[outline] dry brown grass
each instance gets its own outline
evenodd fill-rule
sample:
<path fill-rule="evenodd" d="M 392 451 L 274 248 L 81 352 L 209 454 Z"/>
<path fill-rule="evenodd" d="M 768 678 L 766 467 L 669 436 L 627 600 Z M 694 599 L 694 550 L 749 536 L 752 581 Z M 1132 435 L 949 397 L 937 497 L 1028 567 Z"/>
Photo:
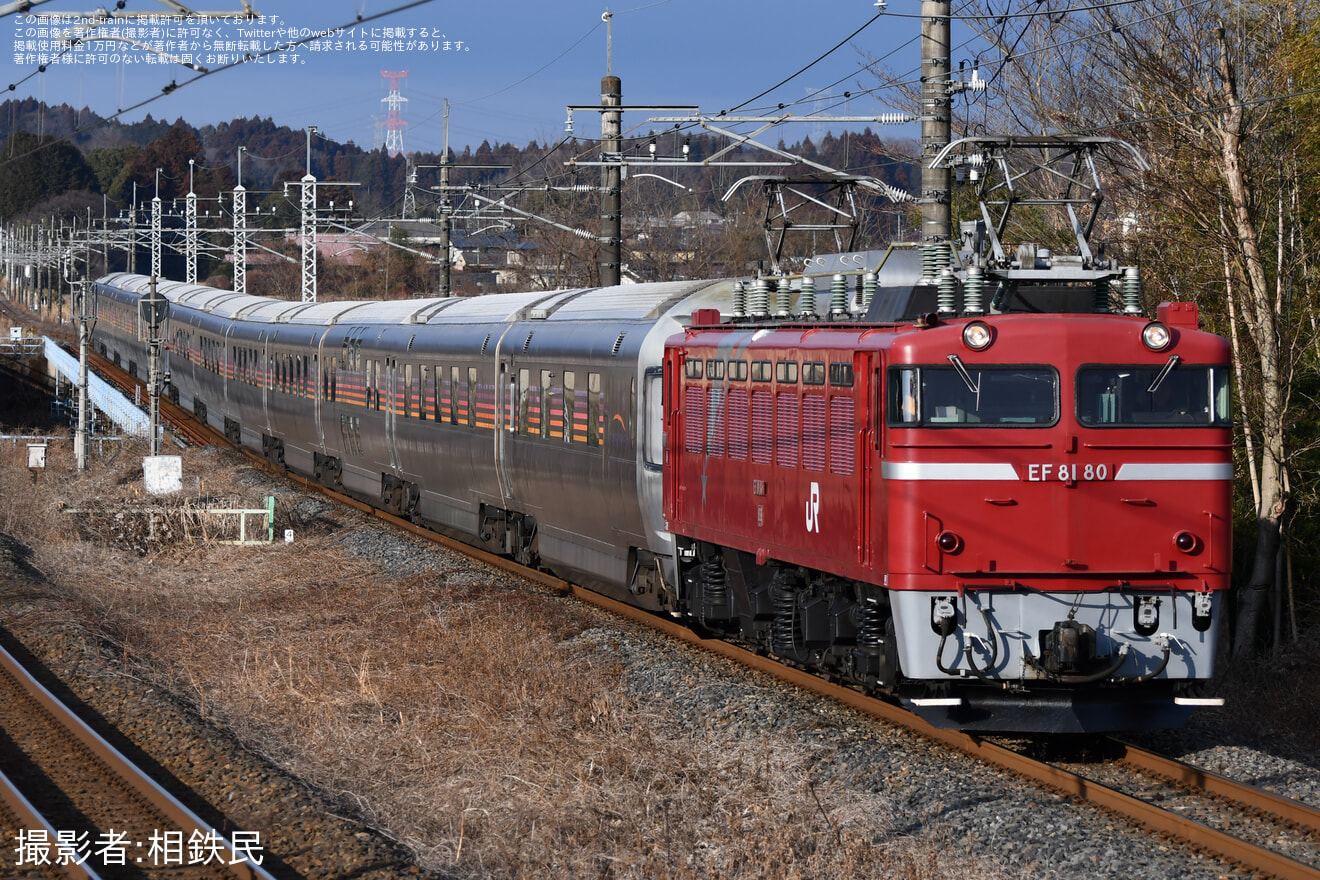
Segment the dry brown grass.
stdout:
<path fill-rule="evenodd" d="M 1004 875 L 934 835 L 901 837 L 887 802 L 836 783 L 813 785 L 808 769 L 816 758 L 789 738 L 742 739 L 714 732 L 686 733 L 627 696 L 623 665 L 607 639 L 575 639 L 592 623 L 581 609 L 562 599 L 507 585 L 501 577 L 457 559 L 434 574 L 400 579 L 384 578 L 374 564 L 348 555 L 333 539 L 335 523 L 301 524 L 295 544 L 255 548 L 226 547 L 211 541 L 135 543 L 58 511 L 57 500 L 85 507 L 93 498 L 110 507 L 134 502 L 142 451 L 130 450 L 83 476 L 70 475 L 53 455 L 51 470 L 34 484 L 23 466 L 0 456 L 0 528 L 35 547 L 34 563 L 48 579 L 37 599 L 7 612 L 33 622 L 63 621 L 90 628 L 105 640 L 127 672 L 154 680 L 187 697 L 198 709 L 372 824 L 412 846 L 424 866 L 476 877 L 799 878 L 835 876 L 922 878 Z M 206 474 L 206 492 L 252 507 L 274 487 L 246 485 L 239 477 L 248 469 L 229 454 L 186 452 L 185 475 Z M 297 496 L 280 496 L 278 510 L 287 522 Z M 356 514 L 336 512 L 328 516 L 348 523 Z"/>

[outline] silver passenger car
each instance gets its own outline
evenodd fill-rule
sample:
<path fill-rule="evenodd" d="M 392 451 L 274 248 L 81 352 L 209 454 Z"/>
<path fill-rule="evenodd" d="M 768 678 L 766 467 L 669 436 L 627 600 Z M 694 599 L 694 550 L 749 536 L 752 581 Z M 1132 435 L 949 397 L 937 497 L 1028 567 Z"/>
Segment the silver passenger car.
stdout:
<path fill-rule="evenodd" d="M 646 608 L 671 607 L 676 578 L 672 538 L 663 526 L 661 491 L 663 412 L 661 370 L 664 342 L 687 322 L 693 309 L 727 306 L 732 282 L 651 283 L 623 287 L 384 302 L 291 303 L 176 282 L 158 285 L 172 306 L 162 335 L 169 347 L 167 394 L 238 444 L 304 475 L 464 540 L 498 550 Z M 97 281 L 100 319 L 93 337 L 102 353 L 145 374 L 146 346 L 136 307 L 150 280 L 119 272 Z"/>

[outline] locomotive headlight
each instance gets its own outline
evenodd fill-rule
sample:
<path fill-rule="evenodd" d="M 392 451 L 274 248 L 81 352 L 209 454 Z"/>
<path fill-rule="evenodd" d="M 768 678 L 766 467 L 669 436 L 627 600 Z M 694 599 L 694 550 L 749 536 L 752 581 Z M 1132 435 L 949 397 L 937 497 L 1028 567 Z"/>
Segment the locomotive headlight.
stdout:
<path fill-rule="evenodd" d="M 945 553 L 956 553 L 962 549 L 963 542 L 960 536 L 952 532 L 946 530 L 938 534 L 935 541 L 938 548 Z"/>
<path fill-rule="evenodd" d="M 1192 553 L 1197 547 L 1199 542 L 1195 535 L 1190 532 L 1184 530 L 1177 533 L 1174 537 L 1173 542 L 1175 547 L 1180 551 L 1184 553 Z"/>
<path fill-rule="evenodd" d="M 1146 324 L 1142 332 L 1142 341 L 1147 348 L 1153 351 L 1161 351 L 1168 347 L 1171 341 L 1171 334 L 1168 327 L 1157 321 Z"/>
<path fill-rule="evenodd" d="M 993 342 L 993 334 L 991 328 L 982 321 L 974 321 L 965 326 L 962 335 L 963 342 L 970 349 L 974 351 L 981 351 L 988 347 Z"/>

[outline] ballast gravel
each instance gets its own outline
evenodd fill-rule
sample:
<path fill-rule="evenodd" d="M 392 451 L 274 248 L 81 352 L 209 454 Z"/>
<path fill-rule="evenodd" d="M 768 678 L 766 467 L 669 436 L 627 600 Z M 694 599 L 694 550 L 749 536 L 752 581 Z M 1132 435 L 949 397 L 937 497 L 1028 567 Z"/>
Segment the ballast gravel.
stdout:
<path fill-rule="evenodd" d="M 130 760 L 153 771 L 156 780 L 212 827 L 226 836 L 236 830 L 258 834 L 262 866 L 278 877 L 324 878 L 330 880 L 384 880 L 429 875 L 416 866 L 408 850 L 350 817 L 345 807 L 277 768 L 226 733 L 201 719 L 194 710 L 161 688 L 122 673 L 105 654 L 107 646 L 85 630 L 67 626 L 40 625 L 20 627 L 13 635 L 0 629 L 0 642 L 23 659 L 34 656 L 49 674 L 37 676 Z M 9 841 L 0 851 L 0 878 L 14 864 Z M 0 571 L 0 602 L 11 598 L 13 584 Z"/>
<path fill-rule="evenodd" d="M 1124 822 L 921 738 L 601 612 L 590 608 L 596 624 L 568 643 L 593 656 L 613 658 L 626 671 L 628 691 L 641 710 L 680 733 L 737 746 L 784 739 L 811 757 L 809 776 L 814 782 L 841 785 L 886 801 L 901 832 L 934 833 L 952 849 L 985 858 L 1024 878 L 1214 879 L 1249 876 L 1238 869 L 1127 826 Z M 287 866 L 301 876 L 383 878 L 418 873 L 405 850 L 348 818 L 350 804 L 336 802 L 279 772 L 156 687 L 126 678 L 99 662 L 101 649 L 82 633 L 38 628 L 19 635 L 98 714 L 121 731 L 200 797 L 225 805 L 227 792 L 243 791 L 246 803 L 225 817 L 239 825 L 261 822 L 274 829 L 270 849 L 287 854 Z M 1244 780 L 1313 804 L 1320 803 L 1320 774 L 1306 762 L 1273 755 L 1258 745 L 1230 742 L 1205 721 L 1188 730 L 1145 735 L 1146 744 L 1223 775 Z M 354 555 L 376 561 L 387 577 L 424 576 L 442 567 L 448 578 L 462 577 L 473 564 L 416 538 L 379 527 L 351 527 L 336 539 Z M 320 500 L 301 498 L 292 503 L 297 514 L 308 521 L 327 513 Z"/>

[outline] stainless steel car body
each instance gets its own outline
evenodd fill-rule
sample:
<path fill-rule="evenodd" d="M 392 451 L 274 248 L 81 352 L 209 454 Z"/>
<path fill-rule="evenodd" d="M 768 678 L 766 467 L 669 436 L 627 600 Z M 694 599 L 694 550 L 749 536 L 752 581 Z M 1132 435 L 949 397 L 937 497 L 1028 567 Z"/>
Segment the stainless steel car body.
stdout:
<path fill-rule="evenodd" d="M 662 518 L 663 411 L 660 376 L 665 339 L 681 329 L 695 308 L 719 308 L 728 302 L 732 282 L 680 282 L 562 291 L 384 302 L 291 303 L 176 282 L 159 283 L 172 308 L 162 335 L 170 347 L 171 396 L 244 446 L 306 475 L 336 482 L 353 495 L 397 510 L 442 531 L 517 554 L 520 540 L 548 570 L 644 606 L 663 607 L 662 593 L 676 581 L 672 539 Z M 97 281 L 101 317 L 94 335 L 102 353 L 141 365 L 147 357 L 135 301 L 148 291 L 149 279 L 120 272 Z"/>

